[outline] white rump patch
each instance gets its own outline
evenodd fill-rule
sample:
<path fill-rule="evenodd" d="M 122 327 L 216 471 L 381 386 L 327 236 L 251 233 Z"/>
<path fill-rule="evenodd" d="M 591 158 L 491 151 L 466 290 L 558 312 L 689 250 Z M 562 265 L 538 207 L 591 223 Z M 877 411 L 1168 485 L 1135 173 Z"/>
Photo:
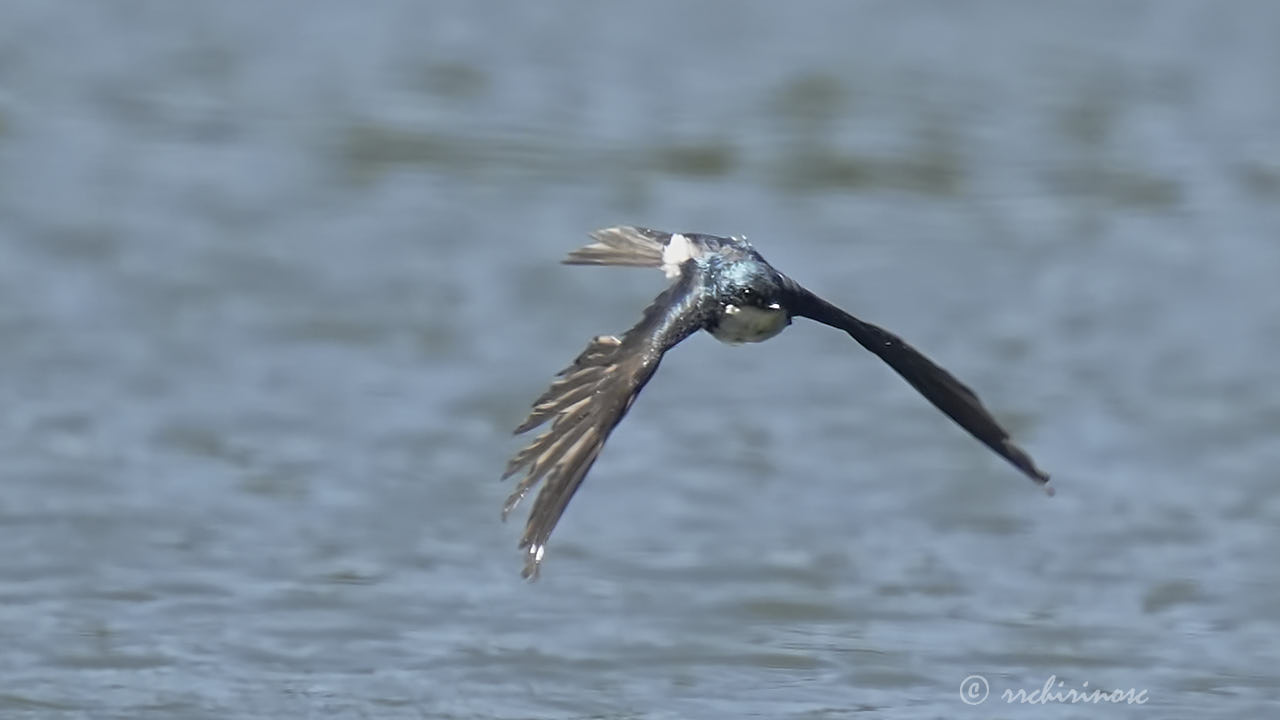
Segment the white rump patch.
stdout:
<path fill-rule="evenodd" d="M 664 273 L 669 278 L 677 277 L 680 273 L 680 266 L 686 261 L 692 257 L 693 247 L 690 241 L 683 234 L 673 233 L 664 248 L 662 259 Z"/>

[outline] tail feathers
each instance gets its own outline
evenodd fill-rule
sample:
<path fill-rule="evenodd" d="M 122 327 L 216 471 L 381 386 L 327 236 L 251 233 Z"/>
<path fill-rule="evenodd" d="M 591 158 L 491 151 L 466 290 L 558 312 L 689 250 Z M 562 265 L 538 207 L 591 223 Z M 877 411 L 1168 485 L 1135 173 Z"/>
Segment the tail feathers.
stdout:
<path fill-rule="evenodd" d="M 671 234 L 645 228 L 624 226 L 598 230 L 590 234 L 595 242 L 570 253 L 563 263 L 577 265 L 610 265 L 640 267 L 662 267 L 664 263 L 664 250 Z"/>

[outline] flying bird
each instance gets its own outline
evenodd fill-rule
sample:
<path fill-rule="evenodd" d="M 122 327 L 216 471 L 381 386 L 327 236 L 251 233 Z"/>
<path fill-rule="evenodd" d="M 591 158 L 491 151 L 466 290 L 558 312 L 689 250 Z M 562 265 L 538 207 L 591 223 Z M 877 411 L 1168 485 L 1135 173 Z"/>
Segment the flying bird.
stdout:
<path fill-rule="evenodd" d="M 550 422 L 550 426 L 509 460 L 503 479 L 525 470 L 525 475 L 503 505 L 504 520 L 530 490 L 542 483 L 518 546 L 525 554 L 524 577 L 536 580 L 552 530 L 601 451 L 606 440 L 653 375 L 666 351 L 701 329 L 728 344 L 763 341 L 778 334 L 796 317 L 804 317 L 846 332 L 863 347 L 877 355 L 941 411 L 1051 494 L 1048 478 L 990 414 L 972 390 L 893 333 L 846 313 L 773 268 L 744 238 L 692 233 L 672 233 L 637 227 L 613 227 L 591 233 L 594 242 L 569 254 L 563 263 L 661 268 L 673 282 L 646 308 L 639 323 L 620 336 L 598 335 L 535 403 L 526 420 L 514 432 L 519 435 Z"/>

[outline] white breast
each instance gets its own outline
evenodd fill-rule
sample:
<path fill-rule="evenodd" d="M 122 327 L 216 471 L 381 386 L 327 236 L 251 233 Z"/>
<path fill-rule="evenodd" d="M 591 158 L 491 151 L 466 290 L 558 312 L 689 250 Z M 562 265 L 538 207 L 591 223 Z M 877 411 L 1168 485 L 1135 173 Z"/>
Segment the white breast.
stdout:
<path fill-rule="evenodd" d="M 738 306 L 730 304 L 724 306 L 719 322 L 712 334 L 719 340 L 726 343 L 735 344 L 746 342 L 758 342 L 769 339 L 782 331 L 788 324 L 787 313 L 780 308 L 763 309 L 747 306 Z"/>

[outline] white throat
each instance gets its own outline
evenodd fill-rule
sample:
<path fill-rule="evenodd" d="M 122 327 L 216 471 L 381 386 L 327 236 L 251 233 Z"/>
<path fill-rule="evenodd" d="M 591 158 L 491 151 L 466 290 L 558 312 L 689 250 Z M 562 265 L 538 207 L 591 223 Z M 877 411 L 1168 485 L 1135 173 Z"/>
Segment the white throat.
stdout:
<path fill-rule="evenodd" d="M 776 336 L 788 325 L 788 314 L 776 303 L 764 309 L 748 306 L 739 306 L 731 304 L 724 305 L 717 326 L 712 332 L 713 336 L 724 343 L 735 344 L 746 342 L 760 342 Z"/>

